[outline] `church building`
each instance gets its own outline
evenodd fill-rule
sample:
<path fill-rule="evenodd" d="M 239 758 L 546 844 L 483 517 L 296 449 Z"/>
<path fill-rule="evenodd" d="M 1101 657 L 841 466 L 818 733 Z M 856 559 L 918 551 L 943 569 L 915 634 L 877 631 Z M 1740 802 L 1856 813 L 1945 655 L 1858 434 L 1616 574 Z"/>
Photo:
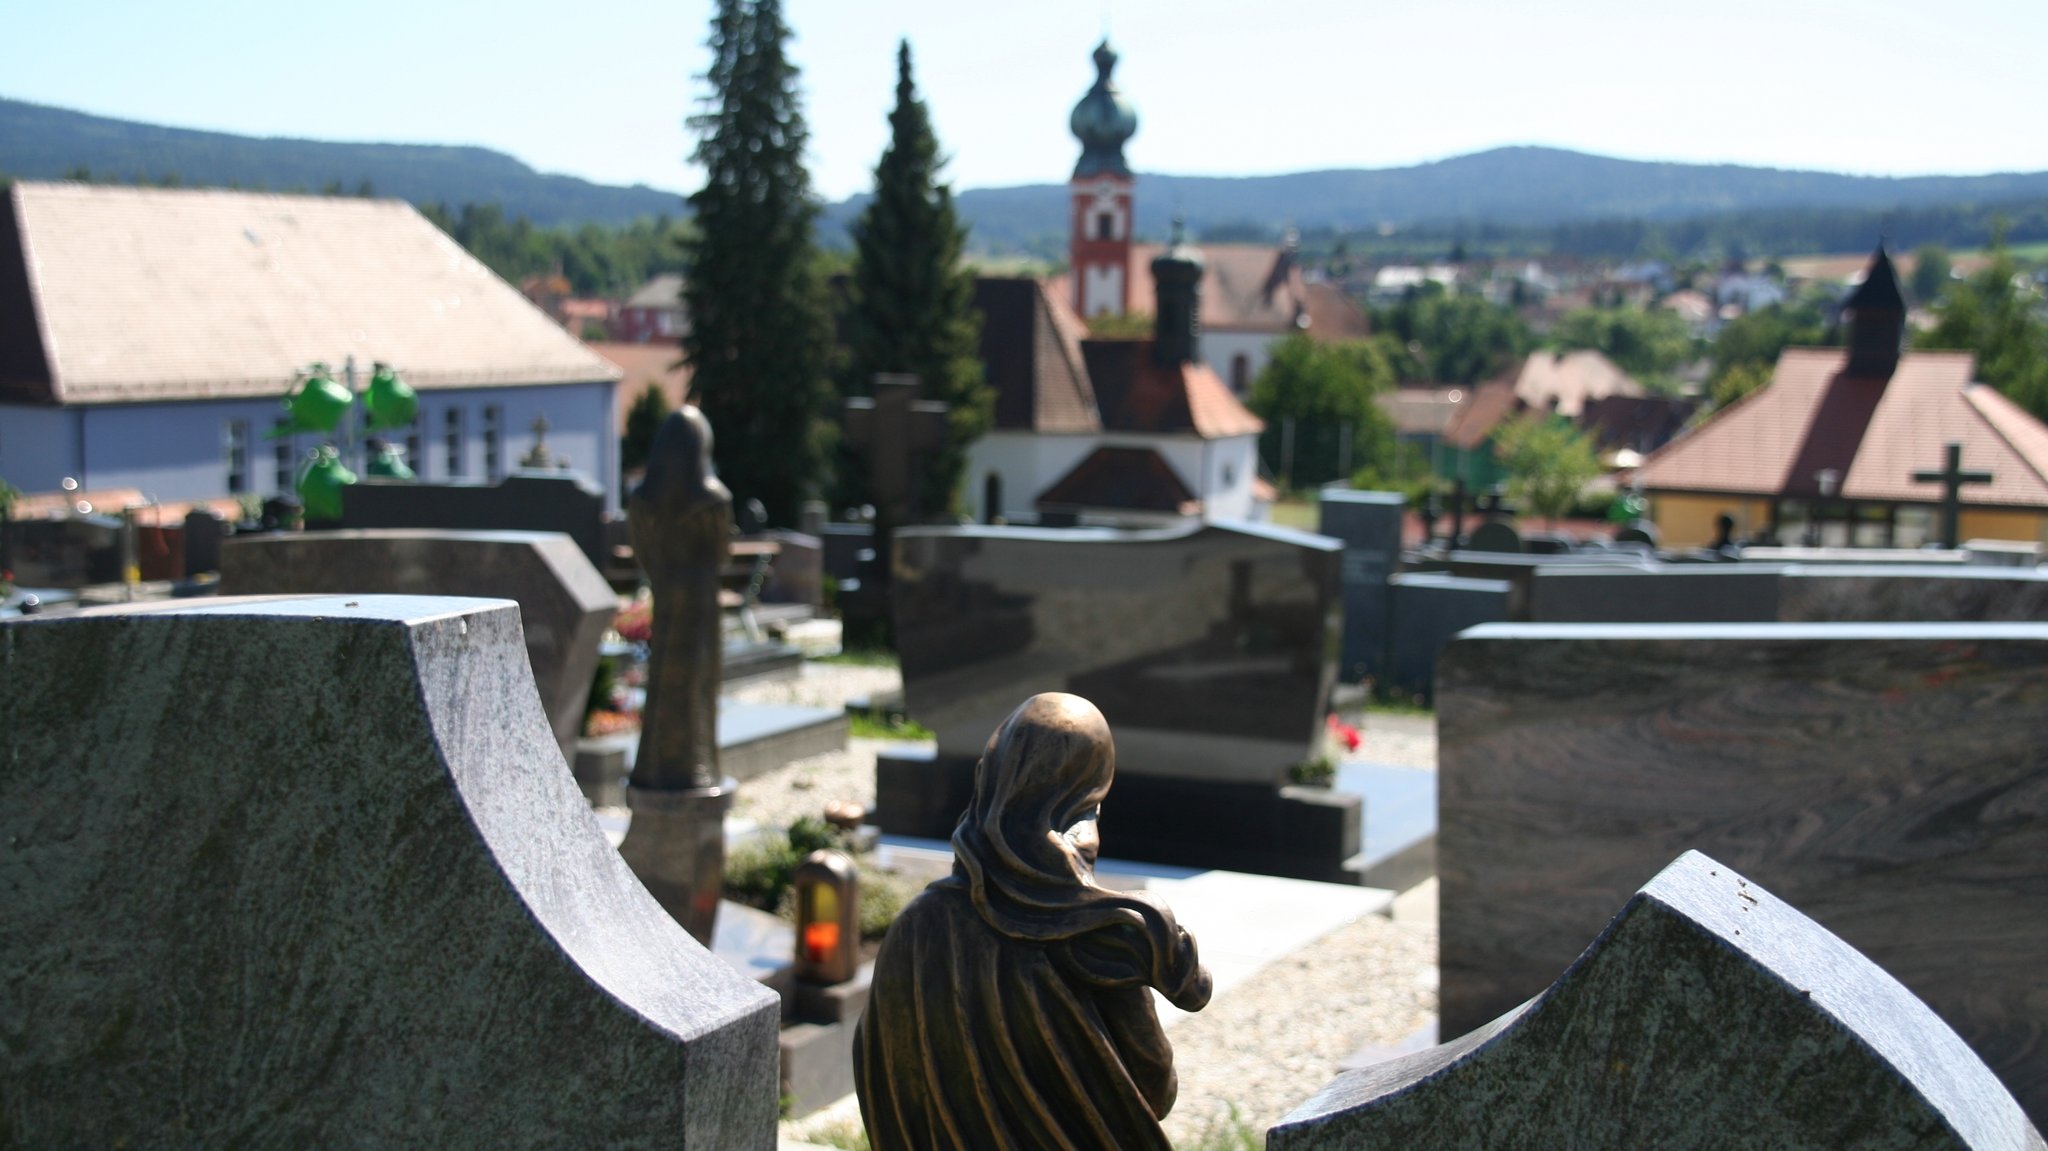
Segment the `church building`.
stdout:
<path fill-rule="evenodd" d="M 1695 547 L 1714 540 L 1718 516 L 1729 516 L 1737 540 L 1840 546 L 1919 546 L 1940 539 L 1942 506 L 1962 471 L 1958 540 L 1977 538 L 2048 542 L 2048 427 L 1993 388 L 1976 380 L 1972 353 L 1904 351 L 1906 301 L 1891 260 L 1880 247 L 1863 282 L 1846 303 L 1848 348 L 1786 348 L 1769 383 L 1651 455 L 1636 473 L 1666 545 Z M 1948 460 L 1949 445 L 1960 445 L 1960 469 Z"/>
<path fill-rule="evenodd" d="M 1152 299 L 1144 284 L 1153 263 L 1167 251 L 1163 245 L 1136 242 L 1135 231 L 1136 177 L 1124 159 L 1123 146 L 1137 132 L 1138 116 L 1130 103 L 1117 89 L 1110 75 L 1119 59 L 1106 41 L 1094 50 L 1097 80 L 1072 111 L 1070 127 L 1083 149 L 1070 180 L 1070 268 L 1067 303 L 1083 318 L 1152 314 Z M 1268 361 L 1273 343 L 1300 332 L 1320 341 L 1360 340 L 1371 334 L 1367 313 L 1336 286 L 1306 274 L 1291 236 L 1284 245 L 1228 244 L 1197 246 L 1203 278 L 1200 290 L 1205 361 L 1241 397 Z"/>

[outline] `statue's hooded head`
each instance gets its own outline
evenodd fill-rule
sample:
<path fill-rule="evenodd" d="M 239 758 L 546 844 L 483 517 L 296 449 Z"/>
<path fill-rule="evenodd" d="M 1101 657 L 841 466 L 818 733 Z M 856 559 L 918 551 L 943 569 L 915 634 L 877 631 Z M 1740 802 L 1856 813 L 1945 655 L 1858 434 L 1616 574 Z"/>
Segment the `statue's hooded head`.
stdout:
<path fill-rule="evenodd" d="M 1190 942 L 1166 908 L 1140 893 L 1123 893 L 1099 886 L 1094 877 L 1094 824 L 1114 777 L 1114 750 L 1108 722 L 1091 702 L 1071 694 L 1047 693 L 1028 698 L 996 729 L 976 767 L 973 800 L 954 832 L 955 881 L 967 886 L 978 912 L 993 930 L 1012 938 L 1050 944 L 1082 944 L 1106 927 L 1136 928 L 1120 936 L 1143 940 L 1142 954 L 1124 956 L 1113 967 L 1095 972 L 1106 982 L 1120 981 L 1128 972 L 1179 1002 L 1206 1001 L 1209 986 Z"/>
<path fill-rule="evenodd" d="M 658 503 L 674 510 L 685 510 L 695 505 L 716 500 L 730 502 L 730 494 L 716 475 L 713 460 L 713 437 L 710 425 L 697 406 L 686 405 L 671 413 L 659 426 L 650 449 L 643 479 L 632 498 Z"/>

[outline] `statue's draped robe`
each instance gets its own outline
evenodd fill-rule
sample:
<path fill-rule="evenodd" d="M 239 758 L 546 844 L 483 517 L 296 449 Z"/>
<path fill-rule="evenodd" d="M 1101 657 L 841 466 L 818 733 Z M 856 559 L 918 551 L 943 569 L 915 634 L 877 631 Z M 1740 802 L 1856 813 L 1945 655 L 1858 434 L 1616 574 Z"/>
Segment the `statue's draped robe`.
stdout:
<path fill-rule="evenodd" d="M 1169 1149 L 1159 1125 L 1177 1094 L 1170 1049 L 1150 995 L 1154 987 L 1182 1009 L 1197 1010 L 1207 1002 L 1211 986 L 1192 941 L 1166 908 L 1141 893 L 1114 892 L 1095 885 L 1091 867 L 1056 830 L 1090 817 L 1108 788 L 1113 759 L 1106 731 L 1062 731 L 1034 723 L 1047 700 L 1078 703 L 1100 725 L 1099 712 L 1072 696 L 1036 696 L 997 732 L 977 769 L 976 799 L 954 836 L 956 871 L 918 896 L 895 921 L 876 961 L 869 1004 L 855 1037 L 856 1084 L 875 1151 L 918 1149 Z"/>

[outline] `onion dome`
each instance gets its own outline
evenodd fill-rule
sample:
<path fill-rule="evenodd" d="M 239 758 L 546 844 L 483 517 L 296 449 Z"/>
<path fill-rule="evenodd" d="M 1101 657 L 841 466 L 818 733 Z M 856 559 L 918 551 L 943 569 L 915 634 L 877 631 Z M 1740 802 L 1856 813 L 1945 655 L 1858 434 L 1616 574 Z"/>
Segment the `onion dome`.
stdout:
<path fill-rule="evenodd" d="M 1074 172 L 1074 179 L 1103 175 L 1132 176 L 1123 155 L 1122 146 L 1137 131 L 1137 115 L 1132 105 L 1119 94 L 1110 76 L 1119 58 L 1105 39 L 1093 53 L 1099 77 L 1075 107 L 1070 118 L 1070 130 L 1083 144 L 1083 152 Z"/>

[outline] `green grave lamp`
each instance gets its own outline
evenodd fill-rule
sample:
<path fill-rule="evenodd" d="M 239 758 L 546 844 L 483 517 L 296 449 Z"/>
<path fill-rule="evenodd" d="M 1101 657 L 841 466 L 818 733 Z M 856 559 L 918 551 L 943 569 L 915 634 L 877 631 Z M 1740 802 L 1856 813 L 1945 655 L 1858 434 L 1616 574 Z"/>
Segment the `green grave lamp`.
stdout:
<path fill-rule="evenodd" d="M 416 479 L 416 474 L 405 462 L 402 454 L 395 445 L 388 441 L 372 437 L 366 444 L 370 454 L 365 466 L 365 473 L 371 477 L 411 481 Z"/>
<path fill-rule="evenodd" d="M 339 452 L 331 445 L 324 444 L 311 453 L 295 485 L 307 520 L 338 520 L 342 513 L 342 494 L 345 487 L 357 482 L 358 477 L 341 462 Z"/>
<path fill-rule="evenodd" d="M 304 433 L 331 435 L 341 424 L 353 406 L 354 396 L 350 388 L 336 380 L 325 363 L 317 362 L 295 382 L 294 389 L 283 398 L 282 404 L 289 414 L 289 421 L 272 430 L 268 438 L 274 439 Z"/>
<path fill-rule="evenodd" d="M 374 363 L 372 376 L 363 399 L 367 415 L 367 431 L 411 426 L 419 408 L 416 391 L 401 379 L 390 365 L 380 361 Z"/>

